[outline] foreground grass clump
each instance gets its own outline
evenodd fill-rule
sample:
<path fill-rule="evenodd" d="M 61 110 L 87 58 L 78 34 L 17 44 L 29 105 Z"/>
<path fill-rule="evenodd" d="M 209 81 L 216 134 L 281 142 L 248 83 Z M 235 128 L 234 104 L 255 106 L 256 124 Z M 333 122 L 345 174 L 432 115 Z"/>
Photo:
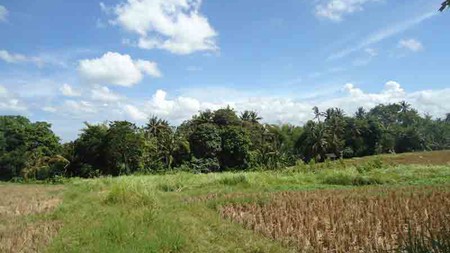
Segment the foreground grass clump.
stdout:
<path fill-rule="evenodd" d="M 107 203 L 116 204 L 127 204 L 133 206 L 146 206 L 155 207 L 157 203 L 156 197 L 151 188 L 141 183 L 129 180 L 122 180 L 112 184 L 108 193 L 105 200 Z"/>
<path fill-rule="evenodd" d="M 448 248 L 448 239 L 442 239 L 450 234 L 448 210 L 450 210 L 450 187 L 446 187 L 429 187 L 392 189 L 368 188 L 352 190 L 326 190 L 311 192 L 286 192 L 274 194 L 270 203 L 262 205 L 258 203 L 232 204 L 224 206 L 219 210 L 222 216 L 244 225 L 244 226 L 281 242 L 285 245 L 292 245 L 301 251 L 310 252 L 384 252 L 404 249 L 408 252 L 426 252 L 411 249 L 430 249 L 435 246 L 441 252 Z M 437 246 L 438 242 L 443 246 Z"/>
<path fill-rule="evenodd" d="M 249 183 L 247 177 L 243 174 L 239 174 L 235 175 L 229 176 L 224 177 L 219 180 L 220 183 L 226 185 L 234 185 L 243 184 L 247 184 Z"/>

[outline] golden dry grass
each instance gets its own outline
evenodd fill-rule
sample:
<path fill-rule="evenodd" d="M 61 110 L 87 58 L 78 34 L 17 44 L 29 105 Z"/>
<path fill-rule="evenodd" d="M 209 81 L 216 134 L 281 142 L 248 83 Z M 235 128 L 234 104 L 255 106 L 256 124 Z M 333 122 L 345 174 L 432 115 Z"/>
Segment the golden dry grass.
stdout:
<path fill-rule="evenodd" d="M 397 249 L 400 242 L 410 235 L 417 236 L 429 233 L 438 233 L 449 226 L 450 218 L 450 187 L 437 187 L 403 188 L 394 190 L 390 189 L 370 188 L 347 190 L 325 190 L 310 192 L 286 192 L 274 194 L 273 201 L 267 204 L 249 203 L 240 204 L 236 203 L 223 206 L 220 210 L 221 216 L 242 224 L 246 227 L 285 244 L 294 247 L 303 252 L 377 252 Z"/>
<path fill-rule="evenodd" d="M 359 158 L 354 158 L 346 160 L 346 163 L 353 165 L 363 163 L 376 157 L 381 159 L 385 164 L 394 165 L 412 165 L 410 164 L 419 165 L 450 165 L 450 150 L 443 150 L 441 151 L 415 152 L 416 153 L 389 154 L 385 155 L 371 156 Z"/>
<path fill-rule="evenodd" d="M 63 186 L 46 186 L 24 185 L 13 185 L 7 184 L 5 185 L 0 185 L 0 252 L 40 252 L 50 243 L 52 238 L 56 235 L 61 225 L 59 222 L 51 220 L 39 221 L 31 219 L 33 215 L 50 213 L 61 201 L 60 193 Z"/>

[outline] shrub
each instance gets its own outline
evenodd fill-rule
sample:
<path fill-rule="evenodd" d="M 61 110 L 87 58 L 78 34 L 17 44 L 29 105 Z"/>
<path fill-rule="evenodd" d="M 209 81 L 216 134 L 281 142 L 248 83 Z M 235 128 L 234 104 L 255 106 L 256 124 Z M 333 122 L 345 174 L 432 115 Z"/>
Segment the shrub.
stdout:
<path fill-rule="evenodd" d="M 190 163 L 190 166 L 194 171 L 202 173 L 215 172 L 220 170 L 220 166 L 219 162 L 217 158 L 204 158 L 198 159 L 194 157 Z"/>

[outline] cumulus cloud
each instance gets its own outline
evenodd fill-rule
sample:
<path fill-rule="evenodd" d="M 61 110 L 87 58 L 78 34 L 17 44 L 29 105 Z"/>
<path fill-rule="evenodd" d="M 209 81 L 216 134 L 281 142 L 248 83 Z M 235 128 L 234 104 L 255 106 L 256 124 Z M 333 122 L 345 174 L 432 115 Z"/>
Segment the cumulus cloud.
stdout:
<path fill-rule="evenodd" d="M 231 100 L 218 102 L 202 101 L 193 97 L 180 96 L 169 99 L 166 92 L 162 90 L 157 90 L 150 100 L 146 102 L 138 109 L 139 107 L 127 108 L 127 112 L 133 119 L 142 120 L 147 118 L 152 115 L 157 115 L 166 118 L 175 123 L 179 123 L 195 114 L 200 110 L 221 108 L 229 105 L 239 111 L 250 109 L 260 112 L 265 122 L 276 123 L 284 123 L 303 124 L 312 118 L 312 107 L 317 106 L 323 110 L 332 107 L 339 107 L 345 110 L 347 114 L 352 114 L 361 106 L 369 109 L 379 104 L 383 104 L 399 102 L 404 100 L 410 103 L 423 114 L 428 113 L 436 117 L 442 117 L 448 112 L 450 112 L 450 104 L 446 102 L 450 99 L 450 89 L 420 91 L 409 93 L 404 90 L 398 82 L 392 81 L 388 81 L 378 93 L 368 93 L 350 83 L 343 86 L 342 92 L 333 98 L 329 99 L 319 98 L 312 100 L 300 100 L 292 98 L 268 97 L 248 97 L 235 100 Z"/>
<path fill-rule="evenodd" d="M 145 113 L 141 111 L 136 107 L 128 104 L 124 106 L 124 110 L 125 114 L 129 116 L 132 120 L 137 121 L 143 121 L 147 119 L 149 117 Z"/>
<path fill-rule="evenodd" d="M 80 92 L 75 90 L 68 84 L 64 84 L 60 87 L 60 91 L 64 96 L 71 97 L 76 97 L 81 96 L 81 94 Z"/>
<path fill-rule="evenodd" d="M 104 102 L 115 102 L 119 101 L 123 99 L 121 95 L 116 94 L 113 92 L 107 87 L 103 86 L 104 87 L 97 87 L 92 90 L 91 97 L 94 100 Z"/>
<path fill-rule="evenodd" d="M 369 2 L 374 2 L 380 0 L 328 0 L 322 1 L 316 5 L 315 14 L 319 17 L 326 18 L 333 21 L 338 22 L 343 20 L 343 16 L 357 12 L 363 10 L 363 5 Z"/>
<path fill-rule="evenodd" d="M 127 117 L 137 121 L 141 121 L 147 119 L 152 115 L 156 115 L 170 119 L 173 122 L 179 123 L 184 120 L 189 118 L 200 110 L 209 108 L 216 109 L 221 105 L 215 105 L 212 103 L 202 103 L 198 100 L 193 98 L 181 96 L 171 99 L 167 98 L 167 92 L 163 90 L 157 90 L 150 100 L 144 102 L 138 106 L 128 104 L 123 107 L 123 111 Z"/>
<path fill-rule="evenodd" d="M 41 65 L 43 62 L 40 58 L 36 57 L 29 57 L 22 54 L 19 54 L 11 53 L 5 50 L 0 50 L 0 59 L 6 62 L 11 64 L 24 63 L 33 63 L 39 65 Z"/>
<path fill-rule="evenodd" d="M 143 60 L 133 60 L 129 55 L 112 52 L 108 52 L 100 58 L 80 60 L 78 70 L 81 77 L 90 83 L 95 84 L 109 85 L 109 84 L 129 87 L 138 83 L 143 79 L 144 75 L 149 75 L 155 77 L 160 77 L 161 74 L 156 63 Z"/>
<path fill-rule="evenodd" d="M 403 48 L 409 50 L 413 52 L 417 52 L 423 50 L 424 47 L 423 46 L 421 42 L 417 40 L 413 39 L 405 39 L 399 41 L 398 46 L 399 48 Z"/>
<path fill-rule="evenodd" d="M 99 112 L 98 111 L 95 105 L 88 101 L 80 100 L 82 101 L 70 100 L 65 100 L 62 106 L 63 111 L 70 114 L 74 115 L 78 115 L 93 114 L 97 112 Z"/>
<path fill-rule="evenodd" d="M 7 90 L 4 86 L 0 85 L 0 112 L 3 113 L 22 113 L 27 111 L 27 106 L 21 101 L 12 93 Z"/>
<path fill-rule="evenodd" d="M 189 54 L 198 51 L 213 51 L 218 49 L 216 42 L 217 33 L 209 23 L 208 19 L 200 13 L 201 0 L 128 0 L 112 8 L 112 10 L 103 4 L 101 6 L 102 10 L 107 13 L 113 12 L 115 17 L 110 23 L 118 25 L 126 30 L 138 35 L 139 39 L 137 44 L 140 48 L 149 49 L 163 49 L 176 54 Z"/>
<path fill-rule="evenodd" d="M 8 14 L 8 11 L 4 6 L 0 5 L 0 22 L 6 22 Z"/>

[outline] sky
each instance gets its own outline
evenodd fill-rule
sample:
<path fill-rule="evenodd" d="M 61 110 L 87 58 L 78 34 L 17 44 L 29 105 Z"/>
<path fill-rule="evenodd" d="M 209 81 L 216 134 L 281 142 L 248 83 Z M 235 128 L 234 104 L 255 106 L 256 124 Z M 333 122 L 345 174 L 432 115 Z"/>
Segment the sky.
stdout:
<path fill-rule="evenodd" d="M 52 123 L 52 129 L 65 141 L 76 139 L 85 122 L 96 123 L 115 120 L 128 120 L 142 126 L 150 116 L 157 115 L 176 125 L 205 109 L 218 109 L 229 105 L 238 111 L 255 110 L 263 117 L 266 123 L 288 123 L 300 125 L 312 118 L 312 107 L 317 106 L 322 110 L 332 107 L 341 107 L 350 116 L 361 106 L 370 109 L 378 104 L 407 101 L 421 113 L 441 117 L 450 112 L 450 85 L 449 81 L 450 45 L 450 12 L 437 12 L 442 0 L 174 0 L 85 0 L 71 1 L 49 0 L 0 0 L 0 115 L 23 115 L 34 121 L 46 121 Z"/>

